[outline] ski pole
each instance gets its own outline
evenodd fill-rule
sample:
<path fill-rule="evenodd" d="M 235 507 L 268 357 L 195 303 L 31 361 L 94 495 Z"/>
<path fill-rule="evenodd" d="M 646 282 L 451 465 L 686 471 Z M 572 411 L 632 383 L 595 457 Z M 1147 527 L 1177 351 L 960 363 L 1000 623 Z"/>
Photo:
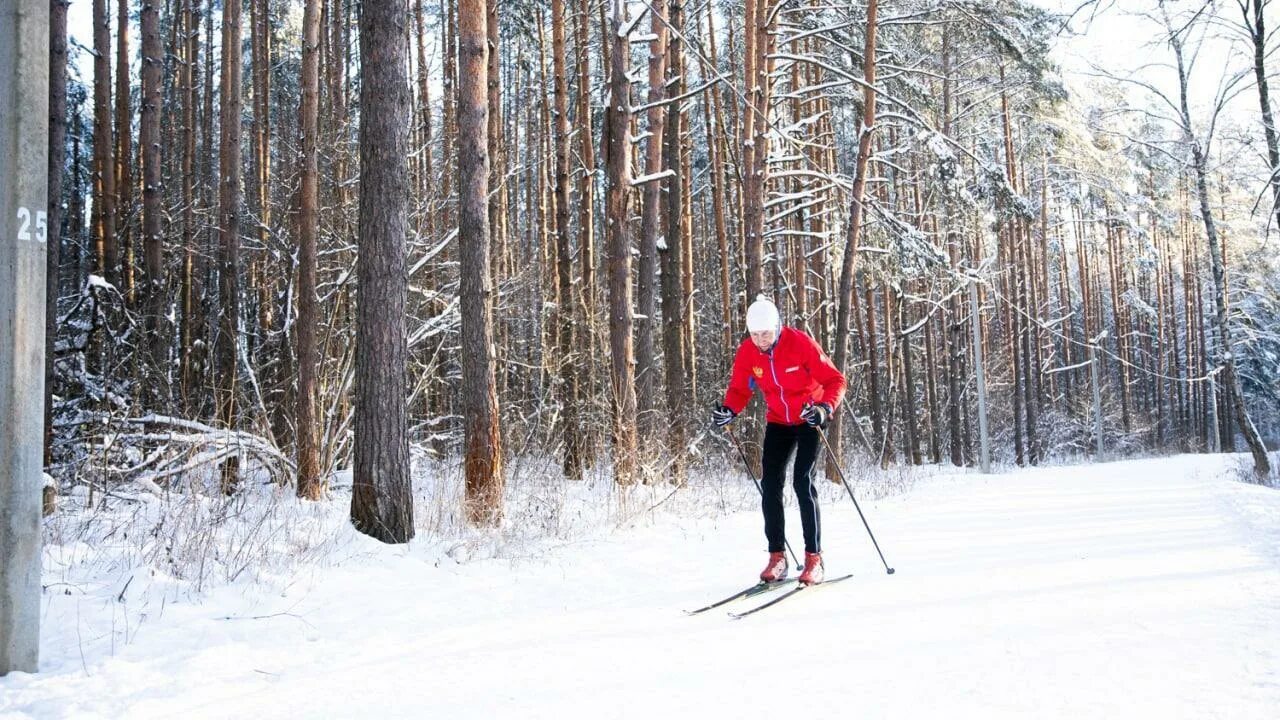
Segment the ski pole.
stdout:
<path fill-rule="evenodd" d="M 751 468 L 749 460 L 739 442 L 729 426 L 725 424 L 724 429 L 738 451 L 743 460 L 749 474 L 762 498 L 764 497 L 762 486 L 760 482 Z M 784 536 L 784 544 L 788 552 L 790 553 L 797 570 L 802 570 L 802 566 L 786 538 Z"/>
<path fill-rule="evenodd" d="M 814 426 L 819 435 L 831 461 L 837 472 L 864 525 L 879 556 L 886 568 L 888 574 L 894 574 L 895 569 L 889 566 L 883 555 L 862 511 L 829 444 L 824 431 L 821 427 Z"/>

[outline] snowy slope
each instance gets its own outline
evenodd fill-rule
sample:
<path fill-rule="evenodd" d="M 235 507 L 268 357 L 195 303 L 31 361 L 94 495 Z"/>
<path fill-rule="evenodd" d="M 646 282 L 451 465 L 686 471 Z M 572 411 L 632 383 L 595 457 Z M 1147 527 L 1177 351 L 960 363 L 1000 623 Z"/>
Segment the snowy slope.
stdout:
<path fill-rule="evenodd" d="M 575 541 L 533 559 L 447 562 L 424 540 L 406 548 L 384 547 L 351 535 L 332 553 L 342 562 L 286 583 L 237 583 L 212 591 L 200 601 L 125 609 L 110 590 L 46 594 L 42 674 L 0 678 L 0 718 L 119 717 L 713 718 L 780 714 L 811 717 L 1262 718 L 1280 718 L 1280 492 L 1226 480 L 1224 458 L 1184 456 L 1090 466 L 1046 468 L 992 476 L 940 475 L 886 501 L 863 501 L 863 509 L 896 575 L 886 575 L 849 500 L 824 504 L 824 542 L 829 574 L 853 571 L 855 579 L 808 593 L 741 621 L 716 610 L 693 618 L 682 613 L 748 584 L 763 562 L 758 515 L 748 510 L 717 518 L 668 515 L 640 526 Z"/>

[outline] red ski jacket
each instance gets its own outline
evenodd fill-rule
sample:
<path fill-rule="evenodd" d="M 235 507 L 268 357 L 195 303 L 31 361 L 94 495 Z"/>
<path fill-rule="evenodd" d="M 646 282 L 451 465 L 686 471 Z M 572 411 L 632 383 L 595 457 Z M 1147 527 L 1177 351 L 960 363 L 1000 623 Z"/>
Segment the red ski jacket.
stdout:
<path fill-rule="evenodd" d="M 804 422 L 799 415 L 807 403 L 823 402 L 835 410 L 846 391 L 846 380 L 811 336 L 798 329 L 783 327 L 775 344 L 768 352 L 759 351 L 748 335 L 738 346 L 723 404 L 737 414 L 744 410 L 754 389 L 759 388 L 767 402 L 767 422 L 795 426 Z"/>

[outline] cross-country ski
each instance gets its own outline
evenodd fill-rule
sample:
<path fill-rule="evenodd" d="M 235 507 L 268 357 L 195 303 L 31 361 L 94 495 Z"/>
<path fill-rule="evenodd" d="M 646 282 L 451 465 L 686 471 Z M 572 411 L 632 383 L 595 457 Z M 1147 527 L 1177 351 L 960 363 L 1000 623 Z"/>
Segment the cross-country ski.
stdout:
<path fill-rule="evenodd" d="M 740 612 L 729 612 L 731 618 L 740 619 L 774 606 L 788 599 L 797 595 L 802 591 L 812 591 L 850 579 L 853 575 L 849 574 L 825 580 L 817 585 L 808 585 L 797 583 L 791 589 L 779 596 L 769 600 L 748 610 Z"/>
<path fill-rule="evenodd" d="M 687 615 L 697 615 L 733 602 L 750 598 L 787 587 L 792 584 L 785 580 L 769 582 L 759 582 L 726 597 L 694 610 L 685 610 Z"/>

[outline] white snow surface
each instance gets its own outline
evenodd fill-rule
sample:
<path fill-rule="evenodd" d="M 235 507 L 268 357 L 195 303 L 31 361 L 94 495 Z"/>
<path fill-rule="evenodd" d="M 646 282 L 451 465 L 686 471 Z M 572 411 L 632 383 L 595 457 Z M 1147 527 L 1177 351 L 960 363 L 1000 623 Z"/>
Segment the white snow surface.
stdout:
<path fill-rule="evenodd" d="M 806 591 L 766 611 L 735 621 L 720 609 L 692 617 L 683 613 L 746 586 L 763 565 L 761 522 L 745 475 L 723 479 L 740 496 L 728 508 L 705 486 L 680 491 L 676 500 L 619 524 L 544 538 L 528 552 L 455 561 L 466 542 L 422 534 L 407 546 L 383 546 L 348 529 L 342 500 L 313 506 L 327 541 L 316 545 L 321 556 L 278 576 L 252 572 L 197 594 L 125 556 L 79 578 L 73 541 L 46 550 L 41 673 L 0 677 L 0 718 L 714 718 L 771 715 L 828 718 L 1280 718 L 1280 491 L 1236 481 L 1238 457 L 1183 456 L 1081 466 L 1056 466 L 989 475 L 936 471 L 887 498 L 858 498 L 895 575 L 888 575 L 843 489 L 823 482 L 824 549 L 828 576 L 854 572 L 850 581 Z M 799 517 L 789 501 L 789 537 L 800 550 Z M 745 610 L 757 599 L 726 607 Z"/>

